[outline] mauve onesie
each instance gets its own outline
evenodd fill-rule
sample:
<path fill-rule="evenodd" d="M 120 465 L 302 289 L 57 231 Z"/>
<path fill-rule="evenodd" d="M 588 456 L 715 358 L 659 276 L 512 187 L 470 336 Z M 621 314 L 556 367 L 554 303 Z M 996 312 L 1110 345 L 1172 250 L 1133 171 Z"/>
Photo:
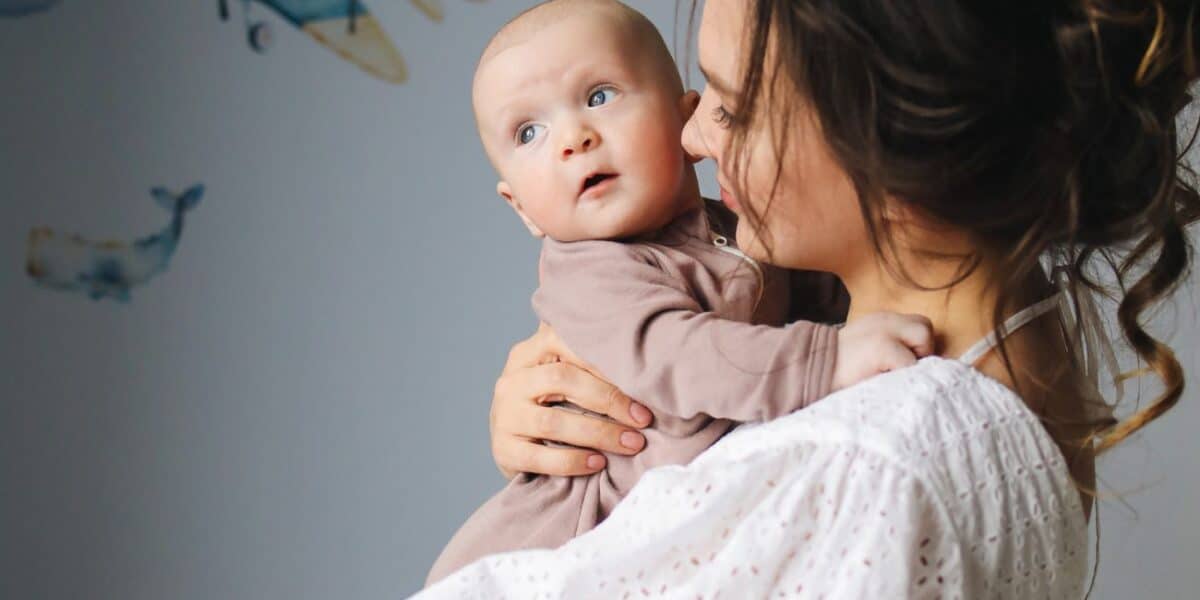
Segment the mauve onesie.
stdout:
<path fill-rule="evenodd" d="M 606 453 L 607 468 L 590 476 L 564 477 L 521 473 L 468 518 L 441 553 L 427 577 L 426 586 L 485 555 L 527 548 L 555 548 L 598 525 L 645 472 L 656 466 L 688 463 L 739 422 L 771 419 L 803 407 L 829 393 L 836 350 L 836 328 L 804 320 L 783 326 L 789 313 L 789 272 L 754 263 L 735 249 L 717 232 L 732 232 L 733 223 L 713 205 L 687 212 L 652 237 L 632 242 L 599 241 L 544 242 L 540 263 L 540 284 L 531 301 L 537 316 L 553 328 L 567 347 L 632 398 L 649 407 L 655 422 L 645 430 L 646 448 L 634 457 Z M 838 300 L 829 284 L 810 289 L 819 292 L 814 304 Z M 566 402 L 560 408 L 588 412 Z"/>

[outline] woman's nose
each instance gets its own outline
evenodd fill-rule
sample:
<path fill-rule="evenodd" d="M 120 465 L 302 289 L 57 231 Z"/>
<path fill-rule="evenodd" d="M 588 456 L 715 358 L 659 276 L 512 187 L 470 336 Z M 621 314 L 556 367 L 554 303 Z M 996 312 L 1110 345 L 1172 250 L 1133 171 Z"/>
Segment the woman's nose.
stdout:
<path fill-rule="evenodd" d="M 561 151 L 561 156 L 564 160 L 577 153 L 585 153 L 594 149 L 600 144 L 601 138 L 598 132 L 588 126 L 580 126 L 570 134 L 564 141 Z"/>
<path fill-rule="evenodd" d="M 706 158 L 711 158 L 712 154 L 703 140 L 699 127 L 696 123 L 696 117 L 692 116 L 685 124 L 681 134 L 681 143 L 684 150 L 686 160 L 690 163 L 696 163 Z"/>

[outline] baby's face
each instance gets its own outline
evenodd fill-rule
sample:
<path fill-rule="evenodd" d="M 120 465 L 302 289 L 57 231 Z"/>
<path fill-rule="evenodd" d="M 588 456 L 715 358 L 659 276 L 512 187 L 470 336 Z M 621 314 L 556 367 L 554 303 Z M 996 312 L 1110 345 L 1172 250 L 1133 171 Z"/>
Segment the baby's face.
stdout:
<path fill-rule="evenodd" d="M 497 191 L 511 203 L 535 235 L 544 234 L 561 241 L 622 238 L 652 231 L 668 223 L 695 197 L 694 176 L 680 145 L 680 133 L 689 111 L 681 91 L 662 81 L 638 54 L 653 44 L 638 44 L 618 26 L 588 13 L 569 16 L 485 61 L 476 76 L 473 98 L 483 143 L 502 178 Z"/>

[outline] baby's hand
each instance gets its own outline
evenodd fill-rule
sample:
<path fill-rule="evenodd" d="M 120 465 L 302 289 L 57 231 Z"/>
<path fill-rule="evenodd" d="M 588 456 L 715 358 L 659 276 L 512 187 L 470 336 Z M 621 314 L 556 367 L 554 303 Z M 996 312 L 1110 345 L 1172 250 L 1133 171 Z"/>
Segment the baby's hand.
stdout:
<path fill-rule="evenodd" d="M 877 374 L 912 365 L 920 358 L 933 353 L 934 340 L 931 321 L 921 315 L 880 312 L 863 316 L 852 321 L 839 330 L 837 353 L 832 384 L 833 391 L 847 387 Z"/>

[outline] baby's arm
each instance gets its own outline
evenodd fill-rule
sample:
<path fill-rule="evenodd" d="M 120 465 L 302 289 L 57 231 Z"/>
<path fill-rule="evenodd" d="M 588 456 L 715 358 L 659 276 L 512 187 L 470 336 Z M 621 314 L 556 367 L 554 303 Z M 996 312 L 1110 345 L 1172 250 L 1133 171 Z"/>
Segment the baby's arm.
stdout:
<path fill-rule="evenodd" d="M 567 347 L 630 396 L 659 412 L 687 418 L 699 413 L 741 421 L 764 420 L 792 412 L 828 394 L 833 386 L 838 333 L 833 327 L 800 320 L 785 327 L 769 327 L 725 319 L 703 309 L 682 282 L 666 274 L 634 245 L 598 241 L 559 244 L 542 256 L 542 284 L 534 295 L 534 307 L 540 318 L 554 328 Z"/>

